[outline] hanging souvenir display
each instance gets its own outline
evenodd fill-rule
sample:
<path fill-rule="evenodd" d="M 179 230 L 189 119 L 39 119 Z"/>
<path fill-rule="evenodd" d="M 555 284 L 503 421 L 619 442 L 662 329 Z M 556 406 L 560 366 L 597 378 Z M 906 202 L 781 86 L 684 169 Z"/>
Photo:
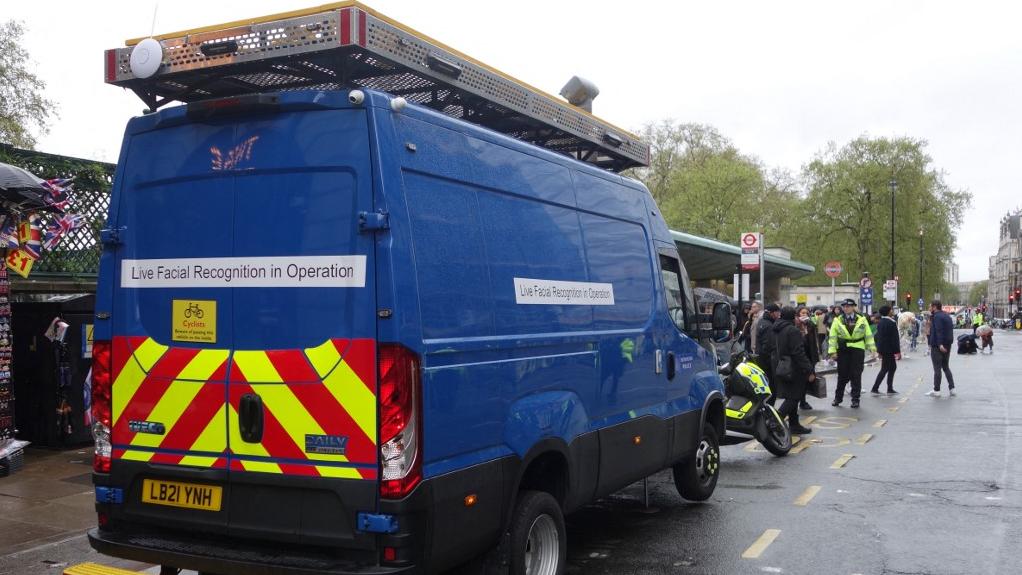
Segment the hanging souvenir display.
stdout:
<path fill-rule="evenodd" d="M 64 213 L 73 200 L 73 182 L 71 178 L 58 178 L 43 180 L 36 178 L 34 185 L 27 179 L 16 189 L 12 188 L 4 190 L 0 197 L 0 249 L 7 249 L 6 267 L 27 279 L 31 273 L 34 263 L 42 258 L 45 251 L 55 251 L 62 240 L 85 223 L 85 218 L 78 214 Z M 32 178 L 31 174 L 23 171 L 27 178 Z M 5 164 L 0 167 L 14 168 Z"/>
<path fill-rule="evenodd" d="M 6 269 L 0 268 L 0 443 L 13 438 L 14 434 L 14 400 L 11 375 L 12 344 L 11 323 L 10 286 Z"/>

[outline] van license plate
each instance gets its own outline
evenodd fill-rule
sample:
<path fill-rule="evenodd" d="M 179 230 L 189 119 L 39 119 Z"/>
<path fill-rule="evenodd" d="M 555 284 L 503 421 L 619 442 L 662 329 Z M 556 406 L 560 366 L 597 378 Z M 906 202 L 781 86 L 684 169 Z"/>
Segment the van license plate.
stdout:
<path fill-rule="evenodd" d="M 142 502 L 161 505 L 209 511 L 217 511 L 221 510 L 222 488 L 218 486 L 203 485 L 179 482 L 145 479 L 143 483 Z"/>

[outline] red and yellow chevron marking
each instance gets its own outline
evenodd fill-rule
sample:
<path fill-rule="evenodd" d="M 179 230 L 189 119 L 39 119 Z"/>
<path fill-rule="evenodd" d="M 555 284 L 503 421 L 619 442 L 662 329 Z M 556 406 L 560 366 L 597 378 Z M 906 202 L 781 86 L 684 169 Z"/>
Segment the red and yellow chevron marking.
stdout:
<path fill-rule="evenodd" d="M 317 347 L 300 350 L 238 351 L 167 347 L 145 337 L 117 337 L 113 343 L 113 427 L 114 459 L 215 468 L 227 468 L 238 471 L 371 479 L 377 477 L 375 341 L 371 340 L 331 340 Z M 253 392 L 261 396 L 264 407 L 264 430 L 261 442 L 253 444 L 242 441 L 237 421 L 240 397 Z M 305 453 L 306 435 L 347 436 L 346 454 Z M 129 420 L 164 424 L 166 434 L 136 433 L 129 428 Z M 366 467 L 339 466 L 330 464 L 362 464 Z"/>

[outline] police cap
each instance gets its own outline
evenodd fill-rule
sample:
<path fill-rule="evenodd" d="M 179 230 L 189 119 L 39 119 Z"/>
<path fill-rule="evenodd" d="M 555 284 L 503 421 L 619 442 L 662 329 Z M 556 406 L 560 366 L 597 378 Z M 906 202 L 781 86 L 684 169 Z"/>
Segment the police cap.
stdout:
<path fill-rule="evenodd" d="M 853 306 L 853 307 L 857 306 L 857 304 L 853 299 L 849 298 L 843 300 L 841 304 L 843 306 Z"/>

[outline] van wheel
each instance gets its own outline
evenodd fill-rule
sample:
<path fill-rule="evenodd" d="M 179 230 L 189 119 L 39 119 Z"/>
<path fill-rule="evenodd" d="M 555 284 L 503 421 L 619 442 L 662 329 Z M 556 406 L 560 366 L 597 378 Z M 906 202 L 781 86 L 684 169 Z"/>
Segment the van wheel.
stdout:
<path fill-rule="evenodd" d="M 713 426 L 709 423 L 704 423 L 702 437 L 694 455 L 674 466 L 673 475 L 676 488 L 679 494 L 684 498 L 691 501 L 703 501 L 709 498 L 714 491 L 719 476 L 720 458 L 719 444 L 717 434 Z"/>
<path fill-rule="evenodd" d="M 549 493 L 538 491 L 524 491 L 519 494 L 510 528 L 510 575 L 560 575 L 564 573 L 566 560 L 566 535 L 563 515 L 558 503 Z"/>

